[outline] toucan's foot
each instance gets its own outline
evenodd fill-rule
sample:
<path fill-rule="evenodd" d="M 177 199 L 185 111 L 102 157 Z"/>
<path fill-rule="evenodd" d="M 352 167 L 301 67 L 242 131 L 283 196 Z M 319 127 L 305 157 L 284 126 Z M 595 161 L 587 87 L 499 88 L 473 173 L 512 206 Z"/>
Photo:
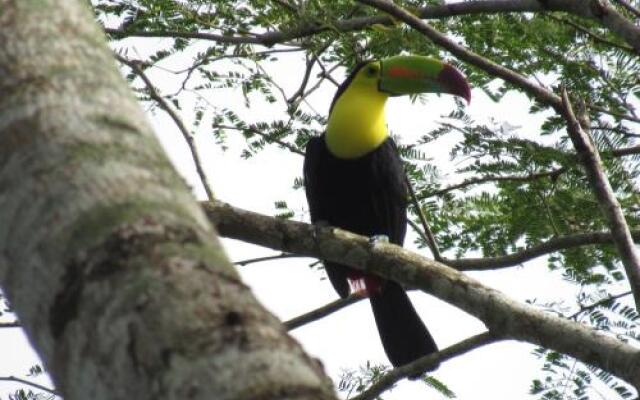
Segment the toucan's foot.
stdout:
<path fill-rule="evenodd" d="M 384 243 L 389 243 L 389 237 L 386 235 L 380 234 L 382 235 L 374 235 L 370 237 L 369 238 L 369 245 L 374 248 L 377 244 Z"/>

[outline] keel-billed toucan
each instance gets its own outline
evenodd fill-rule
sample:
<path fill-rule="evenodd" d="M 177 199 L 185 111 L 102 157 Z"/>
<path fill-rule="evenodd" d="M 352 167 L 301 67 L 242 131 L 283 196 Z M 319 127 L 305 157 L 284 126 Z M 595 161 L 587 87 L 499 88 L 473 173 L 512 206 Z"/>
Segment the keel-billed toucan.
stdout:
<path fill-rule="evenodd" d="M 403 165 L 394 142 L 389 136 L 385 118 L 384 107 L 388 97 L 424 93 L 450 93 L 470 100 L 470 88 L 462 74 L 456 68 L 435 59 L 419 56 L 396 56 L 387 59 L 360 63 L 339 87 L 331 105 L 326 133 L 320 137 L 312 138 L 307 145 L 304 166 L 305 187 L 312 222 L 327 224 L 367 236 L 386 235 L 392 243 L 402 245 L 406 233 L 408 193 L 406 185 Z M 349 296 L 350 289 L 349 280 L 355 288 L 364 286 L 369 297 L 384 350 L 394 366 L 404 365 L 424 355 L 437 351 L 435 342 L 417 314 L 406 293 L 398 283 L 363 274 L 346 266 L 325 261 L 326 272 L 333 286 L 341 297 Z"/>

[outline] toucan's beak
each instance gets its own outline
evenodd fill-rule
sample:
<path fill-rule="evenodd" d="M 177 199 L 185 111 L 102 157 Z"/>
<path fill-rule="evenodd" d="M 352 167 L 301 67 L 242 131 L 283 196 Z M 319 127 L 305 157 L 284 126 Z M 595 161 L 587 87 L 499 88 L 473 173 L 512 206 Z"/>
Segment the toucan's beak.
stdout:
<path fill-rule="evenodd" d="M 446 93 L 463 97 L 469 104 L 471 96 L 471 89 L 466 79 L 459 70 L 452 66 L 432 58 L 412 55 L 413 56 L 394 56 L 381 61 L 381 72 L 378 85 L 379 90 L 394 96 L 424 93 Z"/>

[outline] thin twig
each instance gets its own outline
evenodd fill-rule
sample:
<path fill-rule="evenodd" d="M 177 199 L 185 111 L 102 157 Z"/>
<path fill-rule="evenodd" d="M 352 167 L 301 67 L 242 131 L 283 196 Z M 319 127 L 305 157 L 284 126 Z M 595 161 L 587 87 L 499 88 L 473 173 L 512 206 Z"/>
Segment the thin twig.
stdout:
<path fill-rule="evenodd" d="M 545 45 L 541 50 L 559 60 L 561 60 L 568 64 L 572 64 L 581 69 L 586 68 L 594 72 L 608 89 L 603 92 L 609 102 L 612 102 L 616 106 L 623 108 L 628 111 L 628 115 L 632 118 L 636 117 L 634 108 L 626 99 L 628 93 L 622 93 L 617 86 L 611 79 L 608 72 L 604 69 L 602 65 L 598 65 L 592 60 L 588 58 L 584 59 L 581 59 L 577 57 L 572 57 L 564 53 L 556 51 Z"/>
<path fill-rule="evenodd" d="M 632 146 L 624 148 L 620 148 L 607 151 L 608 152 L 602 152 L 606 155 L 608 153 L 614 156 L 618 157 L 631 155 L 640 154 L 640 145 L 635 145 L 637 146 Z"/>
<path fill-rule="evenodd" d="M 288 10 L 289 12 L 297 14 L 298 11 L 296 7 L 286 1 L 282 0 L 271 0 L 275 3 L 280 5 Z"/>
<path fill-rule="evenodd" d="M 214 128 L 226 129 L 231 130 L 242 131 L 246 131 L 255 134 L 264 138 L 267 143 L 276 143 L 281 146 L 286 148 L 293 153 L 303 156 L 306 154 L 293 145 L 278 139 L 273 138 L 266 134 L 256 129 L 250 127 L 246 127 L 242 128 L 233 126 L 225 125 L 215 125 Z"/>
<path fill-rule="evenodd" d="M 386 390 L 402 379 L 424 373 L 435 368 L 438 364 L 478 348 L 495 342 L 501 340 L 490 332 L 485 332 L 466 339 L 435 353 L 423 357 L 411 363 L 401 367 L 394 368 L 383 376 L 366 390 L 357 396 L 350 399 L 352 400 L 372 400 L 376 398 Z"/>
<path fill-rule="evenodd" d="M 328 70 L 327 69 L 322 62 L 322 61 L 318 60 L 318 64 L 322 71 L 320 75 L 324 78 L 328 79 L 330 82 L 334 84 L 334 86 L 339 87 L 340 83 L 334 79 L 331 75 L 331 72 L 338 68 L 339 64 L 336 64 L 333 66 Z"/>
<path fill-rule="evenodd" d="M 548 17 L 558 22 L 566 24 L 583 33 L 595 41 L 605 45 L 618 48 L 627 52 L 635 53 L 633 47 L 627 45 L 621 44 L 616 43 L 605 38 L 576 23 L 567 18 L 562 17 L 558 17 L 552 14 L 547 14 Z"/>
<path fill-rule="evenodd" d="M 542 243 L 532 246 L 521 251 L 503 256 L 478 258 L 464 258 L 455 260 L 445 259 L 441 262 L 460 271 L 469 271 L 492 270 L 520 265 L 529 260 L 559 251 L 565 250 L 576 247 L 599 244 L 614 244 L 613 235 L 609 232 L 590 232 L 563 236 L 554 238 Z M 635 230 L 631 232 L 634 239 L 640 242 L 640 230 Z"/>
<path fill-rule="evenodd" d="M 615 127 L 607 124 L 603 122 L 598 125 L 593 125 L 589 128 L 593 131 L 598 131 L 609 132 L 613 133 L 618 134 L 626 138 L 636 138 L 634 139 L 640 138 L 640 134 L 630 132 L 627 128 L 620 125 Z"/>
<path fill-rule="evenodd" d="M 614 242 L 626 271 L 634 296 L 636 308 L 640 307 L 640 258 L 628 225 L 620 205 L 615 195 L 603 168 L 600 156 L 589 135 L 585 130 L 591 125 L 583 119 L 587 117 L 582 113 L 580 114 L 581 122 L 575 115 L 566 90 L 562 88 L 563 115 L 567 122 L 567 130 L 577 154 L 580 159 L 608 226 L 611 231 Z"/>
<path fill-rule="evenodd" d="M 579 310 L 572 314 L 566 318 L 575 320 L 579 315 L 585 312 L 606 304 L 612 301 L 632 294 L 631 290 L 617 295 L 610 295 L 606 298 L 600 300 L 592 304 L 585 306 L 581 305 Z"/>
<path fill-rule="evenodd" d="M 424 242 L 428 244 L 429 239 L 427 237 L 425 233 L 421 227 L 416 223 L 410 219 L 406 220 L 411 227 L 421 238 Z"/>
<path fill-rule="evenodd" d="M 539 199 L 543 206 L 549 223 L 553 232 L 554 236 L 559 236 L 561 233 L 555 222 L 551 209 L 544 194 L 539 191 L 535 191 L 535 193 Z"/>
<path fill-rule="evenodd" d="M 328 72 L 325 70 L 317 75 L 318 79 L 315 84 L 303 93 L 295 102 L 294 107 L 298 107 L 296 105 L 303 101 L 308 105 L 310 109 L 314 111 L 318 115 L 320 115 L 306 100 L 308 96 L 318 89 L 324 81 L 326 79 L 333 83 L 336 81 L 331 77 L 330 73 L 336 69 L 341 66 L 339 64 L 335 64 L 330 68 Z M 323 64 L 318 59 L 317 63 L 321 68 L 325 69 L 324 68 Z"/>
<path fill-rule="evenodd" d="M 442 256 L 438 247 L 434 236 L 429 224 L 417 198 L 415 192 L 411 183 L 405 171 L 405 180 L 410 196 L 413 205 L 419 218 L 425 233 L 429 247 L 435 260 L 440 261 L 442 260 Z"/>
<path fill-rule="evenodd" d="M 630 3 L 626 0 L 614 0 L 617 2 L 630 12 L 635 15 L 636 18 L 640 18 L 640 9 L 639 9 L 635 7 Z"/>
<path fill-rule="evenodd" d="M 554 179 L 566 171 L 566 168 L 557 168 L 552 170 L 522 176 L 520 175 L 501 175 L 477 177 L 467 179 L 457 184 L 455 184 L 428 193 L 424 198 L 436 196 L 441 196 L 447 193 L 458 189 L 462 189 L 472 185 L 481 184 L 492 182 L 512 181 L 521 182 L 526 182 L 548 177 Z"/>
<path fill-rule="evenodd" d="M 18 321 L 15 321 L 11 322 L 0 322 L 0 329 L 3 328 L 17 328 L 21 327 L 20 323 Z"/>
<path fill-rule="evenodd" d="M 30 386 L 35 388 L 49 393 L 56 396 L 62 396 L 59 392 L 55 390 L 33 382 L 20 378 L 13 376 L 0 376 L 0 381 L 15 382 Z"/>
<path fill-rule="evenodd" d="M 286 253 L 282 253 L 278 255 L 260 257 L 249 259 L 234 262 L 234 264 L 240 266 L 244 266 L 255 263 L 270 261 L 279 259 L 292 258 L 299 258 L 304 257 L 296 254 L 295 254 Z"/>
<path fill-rule="evenodd" d="M 321 307 L 291 319 L 283 323 L 287 330 L 292 330 L 309 323 L 320 319 L 350 305 L 354 304 L 366 298 L 366 297 L 358 294 L 357 292 L 347 297 L 336 300 Z"/>
<path fill-rule="evenodd" d="M 208 199 L 213 202 L 214 196 L 203 168 L 195 143 L 195 139 L 177 113 L 159 93 L 157 89 L 145 73 L 139 62 L 128 59 L 116 53 L 117 60 L 131 68 L 134 73 L 141 78 L 148 90 L 149 95 L 170 117 L 174 122 L 183 136 L 189 148 L 198 174 L 200 178 Z"/>
<path fill-rule="evenodd" d="M 211 57 L 212 54 L 217 54 L 219 50 L 215 45 L 206 50 L 203 54 L 198 56 L 194 63 L 188 67 L 177 71 L 168 71 L 176 75 L 181 74 L 186 74 L 178 90 L 170 96 L 177 96 L 182 90 L 186 90 L 188 81 L 189 81 L 194 73 L 201 67 L 205 65 L 209 65 L 222 60 L 244 58 L 249 57 L 245 54 L 223 54 L 215 57 Z M 260 59 L 269 55 L 279 53 L 289 53 L 303 51 L 305 50 L 302 48 L 288 48 L 284 49 L 274 49 L 250 53 L 251 57 Z M 161 68 L 156 64 L 154 64 L 143 61 L 136 61 L 145 67 L 156 66 L 154 67 Z"/>
<path fill-rule="evenodd" d="M 568 382 L 572 381 L 573 376 L 575 372 L 575 369 L 578 363 L 578 359 L 574 359 L 572 367 L 569 374 L 564 378 L 562 383 L 559 385 L 564 386 L 561 395 L 560 393 L 560 398 L 563 399 L 565 398 L 565 394 L 569 386 Z"/>
<path fill-rule="evenodd" d="M 317 56 L 313 55 L 310 58 L 308 54 L 307 57 L 305 71 L 302 81 L 299 87 L 293 95 L 286 99 L 287 104 L 293 104 L 297 98 L 303 95 L 307 86 L 311 73 L 315 64 L 318 59 Z"/>
<path fill-rule="evenodd" d="M 589 108 L 600 113 L 608 114 L 609 115 L 613 117 L 618 119 L 630 121 L 636 123 L 640 123 L 640 118 L 635 117 L 630 115 L 620 113 L 606 109 L 605 108 L 593 105 L 589 105 Z"/>
<path fill-rule="evenodd" d="M 317 50 L 312 53 L 310 59 L 308 56 L 307 59 L 305 73 L 301 84 L 296 92 L 286 100 L 287 104 L 291 105 L 297 108 L 297 105 L 301 102 L 320 85 L 324 78 L 322 74 L 318 82 L 310 90 L 306 90 L 313 67 L 317 64 L 324 70 L 324 67 L 321 63 L 320 56 L 330 47 L 334 40 L 330 39 Z"/>

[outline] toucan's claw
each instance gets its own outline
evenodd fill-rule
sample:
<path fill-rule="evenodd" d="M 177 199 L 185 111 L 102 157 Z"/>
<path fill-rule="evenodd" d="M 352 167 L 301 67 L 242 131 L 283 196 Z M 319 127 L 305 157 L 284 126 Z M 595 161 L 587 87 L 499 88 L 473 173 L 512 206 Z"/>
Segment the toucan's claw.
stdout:
<path fill-rule="evenodd" d="M 374 235 L 370 237 L 369 238 L 369 245 L 374 248 L 377 244 L 384 243 L 389 243 L 389 241 L 390 241 L 388 236 L 383 234 L 378 234 L 380 235 Z"/>

